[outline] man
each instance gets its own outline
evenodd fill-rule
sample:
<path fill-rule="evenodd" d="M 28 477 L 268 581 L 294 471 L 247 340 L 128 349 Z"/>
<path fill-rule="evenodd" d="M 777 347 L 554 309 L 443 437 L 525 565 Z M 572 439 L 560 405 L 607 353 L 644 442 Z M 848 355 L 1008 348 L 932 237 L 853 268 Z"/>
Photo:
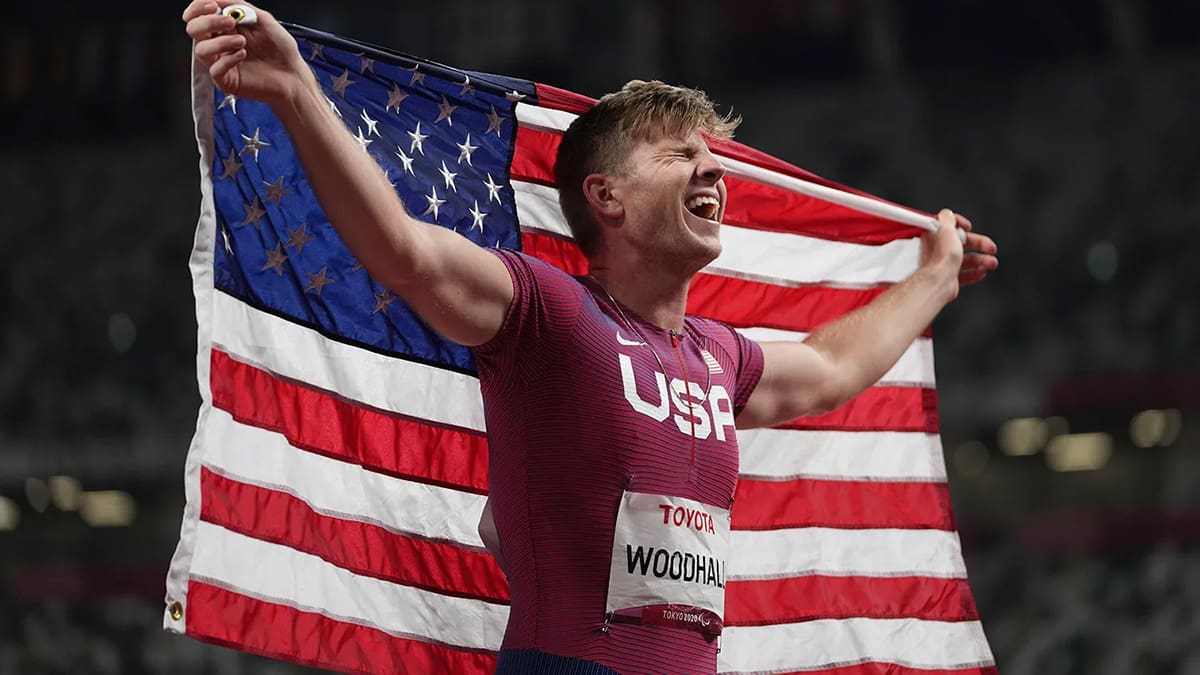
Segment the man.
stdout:
<path fill-rule="evenodd" d="M 754 343 L 722 324 L 684 314 L 690 278 L 720 254 L 719 228 L 725 205 L 724 168 L 705 143 L 705 135 L 728 139 L 737 122 L 718 116 L 703 93 L 658 83 L 632 82 L 578 118 L 564 135 L 556 166 L 563 212 L 589 262 L 589 274 L 577 279 L 518 252 L 483 250 L 451 231 L 418 221 L 406 213 L 391 184 L 331 111 L 291 36 L 266 12 L 258 10 L 258 24 L 240 29 L 216 11 L 234 2 L 196 0 L 183 14 L 196 51 L 222 91 L 268 103 L 286 128 L 321 204 L 340 236 L 376 280 L 395 291 L 443 336 L 474 348 L 483 393 L 490 447 L 489 481 L 494 530 L 486 539 L 509 575 L 512 607 L 497 670 L 503 673 L 715 673 L 721 623 L 729 521 L 738 467 L 736 428 L 759 427 L 833 409 L 877 381 L 960 288 L 996 269 L 995 244 L 986 237 L 968 233 L 965 246 L 977 252 L 966 257 L 955 227 L 970 231 L 970 221 L 943 210 L 939 230 L 924 237 L 921 267 L 911 278 L 884 293 L 872 304 L 816 331 L 804 343 Z"/>

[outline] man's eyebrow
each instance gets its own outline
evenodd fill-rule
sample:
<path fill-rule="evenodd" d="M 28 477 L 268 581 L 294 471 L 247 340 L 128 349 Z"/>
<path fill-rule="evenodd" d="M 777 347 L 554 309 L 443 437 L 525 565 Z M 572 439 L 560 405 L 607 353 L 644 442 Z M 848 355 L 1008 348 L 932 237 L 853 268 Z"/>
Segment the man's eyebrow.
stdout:
<path fill-rule="evenodd" d="M 686 151 L 693 152 L 698 151 L 698 147 L 694 142 L 679 140 L 674 140 L 665 145 L 663 149 L 667 151 Z"/>

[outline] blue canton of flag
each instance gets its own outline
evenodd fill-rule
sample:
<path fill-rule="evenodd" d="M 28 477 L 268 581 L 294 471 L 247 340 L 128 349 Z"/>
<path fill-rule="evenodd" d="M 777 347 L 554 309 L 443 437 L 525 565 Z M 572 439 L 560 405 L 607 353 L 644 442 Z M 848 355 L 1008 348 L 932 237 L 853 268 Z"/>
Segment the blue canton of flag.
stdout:
<path fill-rule="evenodd" d="M 475 373 L 470 350 L 442 339 L 389 290 L 374 282 L 345 246 L 320 207 L 282 124 L 265 104 L 236 98 L 218 90 L 215 94 L 214 196 L 220 240 L 215 248 L 215 284 L 218 289 L 256 307 L 349 342 L 391 354 Z M 364 149 L 382 167 L 409 212 L 419 219 L 452 229 L 482 246 L 521 247 L 508 171 L 517 127 L 513 112 L 516 101 L 534 97 L 533 85 L 524 81 L 450 68 L 384 50 L 369 50 L 328 35 L 290 26 L 330 105 Z M 305 33 L 319 35 L 320 43 L 306 38 Z"/>

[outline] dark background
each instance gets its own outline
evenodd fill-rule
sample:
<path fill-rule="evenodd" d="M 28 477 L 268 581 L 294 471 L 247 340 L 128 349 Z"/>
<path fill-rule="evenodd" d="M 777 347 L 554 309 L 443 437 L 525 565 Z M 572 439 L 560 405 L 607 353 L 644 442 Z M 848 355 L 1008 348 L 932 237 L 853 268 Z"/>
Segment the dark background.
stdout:
<path fill-rule="evenodd" d="M 636 76 L 698 86 L 745 118 L 739 139 L 830 178 L 927 211 L 947 205 L 968 215 L 1000 244 L 1002 267 L 983 284 L 970 288 L 934 323 L 943 434 L 962 542 L 983 621 L 1001 670 L 1008 675 L 1200 674 L 1200 229 L 1200 2 L 1193 0 L 743 0 L 567 2 L 507 0 L 375 4 L 290 1 L 271 8 L 281 18 L 463 67 L 525 77 L 597 96 Z M 178 18 L 184 4 L 101 5 L 72 2 L 0 7 L 0 187 L 0 673 L 281 673 L 301 670 L 160 632 L 164 578 L 182 515 L 182 467 L 199 402 L 195 378 L 195 324 L 187 262 L 199 202 L 197 153 L 190 120 L 188 39 Z"/>

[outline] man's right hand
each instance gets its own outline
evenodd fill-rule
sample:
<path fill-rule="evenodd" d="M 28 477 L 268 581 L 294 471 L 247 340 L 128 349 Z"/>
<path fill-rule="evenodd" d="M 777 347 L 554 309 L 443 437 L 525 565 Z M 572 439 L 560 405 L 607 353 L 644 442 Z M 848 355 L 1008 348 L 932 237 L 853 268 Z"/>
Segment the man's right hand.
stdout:
<path fill-rule="evenodd" d="M 296 41 L 270 13 L 256 7 L 257 24 L 238 27 L 234 19 L 217 13 L 229 5 L 248 4 L 239 0 L 194 0 L 185 10 L 182 16 L 187 25 L 186 31 L 195 41 L 195 55 L 209 66 L 209 72 L 216 85 L 226 93 L 276 106 L 288 102 L 302 87 L 313 86 L 311 71 L 300 56 Z"/>

